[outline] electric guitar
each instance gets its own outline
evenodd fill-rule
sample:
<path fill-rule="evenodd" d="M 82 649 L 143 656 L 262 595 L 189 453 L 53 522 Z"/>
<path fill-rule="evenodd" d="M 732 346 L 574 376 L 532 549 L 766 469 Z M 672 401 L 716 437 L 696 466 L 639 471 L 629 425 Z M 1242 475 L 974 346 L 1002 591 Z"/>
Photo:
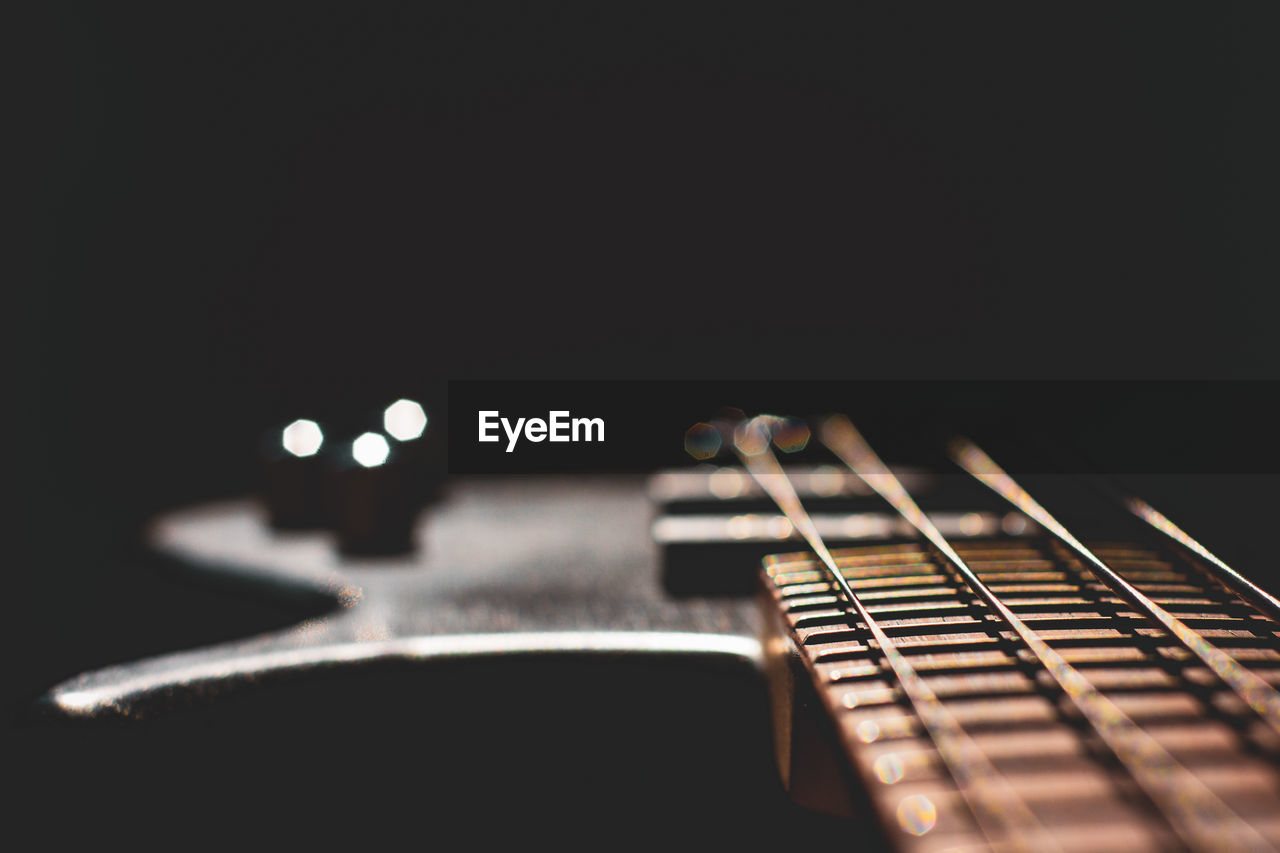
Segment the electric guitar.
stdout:
<path fill-rule="evenodd" d="M 220 707 L 252 707 L 256 695 L 286 696 L 283 715 L 333 729 L 331 749 L 379 740 L 377 704 L 390 731 L 424 723 L 386 763 L 408 762 L 433 780 L 399 794 L 440 822 L 481 794 L 511 813 L 567 816 L 593 808 L 594 827 L 634 813 L 658 823 L 692 815 L 759 839 L 838 840 L 878 849 L 1269 849 L 1280 844 L 1279 630 L 1275 600 L 1150 506 L 1135 499 L 1100 514 L 1129 523 L 1127 539 L 1075 537 L 1077 518 L 1052 514 L 975 445 L 956 451 L 968 474 L 885 468 L 857 433 L 833 421 L 818 431 L 832 452 L 817 464 L 779 464 L 778 419 L 755 419 L 718 427 L 726 449 L 695 467 L 640 476 L 480 477 L 452 481 L 415 521 L 412 550 L 386 555 L 344 553 L 323 530 L 281 530 L 255 499 L 192 507 L 156 518 L 148 541 L 187 573 L 240 585 L 252 594 L 323 602 L 320 613 L 285 630 L 85 673 L 50 689 L 44 703 L 55 718 L 146 726 Z M 343 731 L 342 717 L 362 704 L 361 728 Z M 331 784 L 348 792 L 365 780 L 338 776 Z M 519 812 L 520 795 L 538 806 Z"/>

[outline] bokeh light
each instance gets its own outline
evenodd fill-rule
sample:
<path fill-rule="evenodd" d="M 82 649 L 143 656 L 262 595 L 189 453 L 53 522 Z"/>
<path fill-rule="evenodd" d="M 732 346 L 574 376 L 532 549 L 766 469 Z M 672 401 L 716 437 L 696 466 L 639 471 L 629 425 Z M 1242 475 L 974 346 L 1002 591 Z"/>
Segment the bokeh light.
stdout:
<path fill-rule="evenodd" d="M 713 458 L 719 453 L 722 446 L 722 438 L 718 429 L 709 423 L 699 422 L 690 427 L 685 433 L 684 446 L 687 453 L 695 459 L 700 460 L 707 460 Z"/>
<path fill-rule="evenodd" d="M 739 452 L 747 456 L 755 456 L 765 452 L 768 448 L 770 438 L 768 426 L 764 418 L 753 418 L 739 424 L 734 433 L 734 443 Z"/>
<path fill-rule="evenodd" d="M 385 437 L 378 433 L 366 432 L 355 439 L 352 445 L 352 455 L 356 462 L 367 468 L 377 467 L 385 463 L 390 453 L 390 446 Z"/>
<path fill-rule="evenodd" d="M 891 785 L 901 781 L 905 774 L 905 766 L 902 758 L 897 752 L 882 754 L 875 761 L 873 767 L 874 773 L 881 782 L 887 785 Z"/>
<path fill-rule="evenodd" d="M 285 450 L 296 457 L 307 457 L 315 455 L 320 449 L 324 439 L 322 430 L 315 421 L 299 418 L 284 428 L 282 435 L 282 444 Z"/>
<path fill-rule="evenodd" d="M 900 803 L 897 810 L 897 817 L 900 827 L 908 833 L 917 836 L 921 836 L 933 829 L 937 821 L 937 811 L 936 807 L 929 798 L 921 794 L 905 797 Z"/>
<path fill-rule="evenodd" d="M 811 436 L 810 430 L 806 422 L 797 418 L 775 418 L 772 423 L 772 438 L 775 445 L 784 452 L 793 453 L 804 449 L 807 445 Z"/>
<path fill-rule="evenodd" d="M 409 441 L 419 438 L 424 432 L 428 423 L 428 416 L 420 403 L 407 399 L 399 399 L 388 406 L 384 412 L 383 419 L 384 428 L 387 434 L 400 441 Z"/>

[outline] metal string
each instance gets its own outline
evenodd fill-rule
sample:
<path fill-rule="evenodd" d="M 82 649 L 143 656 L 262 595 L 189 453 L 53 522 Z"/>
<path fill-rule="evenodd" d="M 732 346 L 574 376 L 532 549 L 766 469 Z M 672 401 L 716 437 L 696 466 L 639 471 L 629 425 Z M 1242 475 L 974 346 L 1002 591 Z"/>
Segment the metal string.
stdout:
<path fill-rule="evenodd" d="M 771 449 L 767 418 L 741 422 L 735 435 L 734 448 L 749 473 L 770 496 L 821 561 L 859 619 L 866 624 L 907 697 L 935 745 L 984 834 L 999 848 L 1034 851 L 1058 849 L 1055 842 L 1022 800 L 919 675 L 852 590 L 797 495 L 796 490 Z"/>
<path fill-rule="evenodd" d="M 835 415 L 825 420 L 820 431 L 820 440 L 852 470 L 887 501 L 950 561 L 974 592 L 988 604 L 1016 632 L 1187 844 L 1198 850 L 1271 850 L 1271 846 L 1208 788 L 1117 707 L 1027 625 L 985 585 L 946 540 L 846 417 Z M 1027 513 L 1048 527 L 1043 515 Z M 1026 512 L 1022 501 L 1014 503 Z"/>
<path fill-rule="evenodd" d="M 972 442 L 958 438 L 951 447 L 952 457 L 968 472 L 1045 527 L 1086 561 L 1094 575 L 1135 604 L 1165 628 L 1189 651 L 1198 658 L 1221 680 L 1240 696 L 1271 728 L 1280 734 L 1280 696 L 1273 687 L 1152 600 L 1113 570 L 1077 539 L 989 456 Z"/>
<path fill-rule="evenodd" d="M 1143 500 L 1132 496 L 1121 499 L 1128 510 L 1151 526 L 1210 563 L 1214 574 L 1235 591 L 1253 602 L 1273 618 L 1280 618 L 1280 600 L 1261 588 L 1229 566 L 1199 542 Z"/>

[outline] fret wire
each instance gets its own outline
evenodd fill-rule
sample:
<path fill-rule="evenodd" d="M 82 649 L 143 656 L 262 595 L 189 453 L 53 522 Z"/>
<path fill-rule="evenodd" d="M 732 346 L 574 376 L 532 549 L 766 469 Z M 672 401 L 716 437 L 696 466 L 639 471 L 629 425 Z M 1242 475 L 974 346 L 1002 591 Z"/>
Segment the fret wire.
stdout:
<path fill-rule="evenodd" d="M 847 418 L 833 415 L 824 421 L 818 437 L 832 452 L 888 502 L 949 560 L 973 591 L 1000 615 L 1030 650 L 1188 845 L 1201 850 L 1239 849 L 1244 850 L 1273 849 L 1254 829 L 1240 818 L 1207 787 L 1134 722 L 1019 617 L 981 581 L 940 532 Z"/>
<path fill-rule="evenodd" d="M 981 751 L 942 702 L 926 684 L 849 586 L 781 465 L 769 447 L 770 437 L 758 418 L 740 424 L 741 441 L 735 436 L 734 449 L 751 475 L 788 518 L 822 562 L 856 614 L 874 636 L 882 653 L 934 744 L 983 831 L 993 843 L 1003 849 L 1048 850 L 1058 847 L 1031 811 Z"/>
<path fill-rule="evenodd" d="M 952 447 L 952 456 L 966 471 L 1045 527 L 1087 562 L 1095 576 L 1136 604 L 1166 629 L 1190 652 L 1197 657 L 1222 681 L 1238 694 L 1268 726 L 1280 734 L 1280 696 L 1274 688 L 1143 593 L 1106 564 L 1074 536 L 989 456 L 969 440 L 957 440 Z"/>
<path fill-rule="evenodd" d="M 1280 618 L 1280 601 L 1275 597 L 1226 564 L 1203 545 L 1143 500 L 1130 496 L 1122 500 L 1128 510 L 1151 526 L 1209 562 L 1216 570 L 1212 572 L 1236 591 L 1253 601 L 1274 618 Z"/>

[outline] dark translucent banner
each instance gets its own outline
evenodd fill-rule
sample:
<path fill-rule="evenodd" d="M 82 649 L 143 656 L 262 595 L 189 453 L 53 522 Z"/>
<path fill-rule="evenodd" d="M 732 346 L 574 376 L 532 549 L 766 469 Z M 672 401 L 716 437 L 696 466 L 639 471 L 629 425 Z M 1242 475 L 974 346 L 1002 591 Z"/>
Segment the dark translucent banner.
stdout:
<path fill-rule="evenodd" d="M 983 381 L 849 382 L 823 381 L 464 381 L 448 385 L 449 467 L 454 474 L 641 471 L 693 462 L 686 448 L 686 432 L 732 408 L 750 415 L 768 413 L 813 420 L 832 411 L 848 414 L 886 460 L 947 467 L 946 442 L 959 434 L 977 441 L 1011 471 L 1029 473 L 1280 473 L 1276 408 L 1278 383 L 1267 381 L 1215 382 L 1211 381 L 1023 382 Z M 794 452 L 795 461 L 831 460 L 815 439 Z"/>

